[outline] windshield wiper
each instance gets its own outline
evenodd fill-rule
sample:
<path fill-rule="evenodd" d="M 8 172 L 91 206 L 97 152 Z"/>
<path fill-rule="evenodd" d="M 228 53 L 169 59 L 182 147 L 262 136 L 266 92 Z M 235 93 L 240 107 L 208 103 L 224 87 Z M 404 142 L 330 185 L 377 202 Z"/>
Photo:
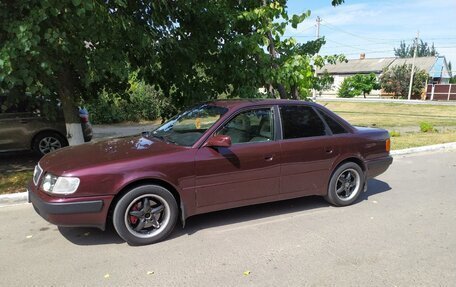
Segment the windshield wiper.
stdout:
<path fill-rule="evenodd" d="M 166 136 L 165 135 L 153 134 L 152 136 L 162 140 L 168 143 L 176 144 L 176 142 L 170 139 Z"/>

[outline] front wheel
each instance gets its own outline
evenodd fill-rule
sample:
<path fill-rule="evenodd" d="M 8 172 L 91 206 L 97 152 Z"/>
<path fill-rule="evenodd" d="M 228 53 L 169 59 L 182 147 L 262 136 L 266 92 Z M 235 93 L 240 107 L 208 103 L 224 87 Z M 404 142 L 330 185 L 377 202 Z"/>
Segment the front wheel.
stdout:
<path fill-rule="evenodd" d="M 355 163 L 351 162 L 347 162 L 338 167 L 333 174 L 331 178 L 329 183 L 328 192 L 325 198 L 328 202 L 336 206 L 346 206 L 351 204 L 357 200 L 362 191 L 365 181 L 363 172 L 361 168 Z"/>
<path fill-rule="evenodd" d="M 155 243 L 162 240 L 168 236 L 173 229 L 178 217 L 178 209 L 176 201 L 173 195 L 166 189 L 160 186 L 152 185 L 145 185 L 134 188 L 123 196 L 114 208 L 113 219 L 113 225 L 120 237 L 132 245 L 142 245 Z"/>

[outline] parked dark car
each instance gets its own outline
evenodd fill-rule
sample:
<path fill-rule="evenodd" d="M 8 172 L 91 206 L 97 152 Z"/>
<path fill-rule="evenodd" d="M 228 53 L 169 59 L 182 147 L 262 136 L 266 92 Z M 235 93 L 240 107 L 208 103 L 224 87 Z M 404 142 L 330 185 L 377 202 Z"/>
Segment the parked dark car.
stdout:
<path fill-rule="evenodd" d="M 66 137 L 66 129 L 62 111 L 56 105 L 56 118 L 52 120 L 42 113 L 42 109 L 39 103 L 31 104 L 25 101 L 10 106 L 0 113 L 0 152 L 26 150 L 32 150 L 42 155 L 68 145 Z M 85 142 L 92 140 L 92 127 L 89 120 L 89 114 L 87 110 L 83 108 L 79 108 L 79 114 Z M 0 107 L 6 100 L 6 96 L 0 96 Z"/>
<path fill-rule="evenodd" d="M 150 244 L 161 240 L 170 234 L 179 217 L 184 224 L 185 219 L 193 215 L 219 210 L 310 195 L 321 195 L 333 205 L 342 206 L 354 203 L 366 187 L 366 180 L 384 172 L 392 162 L 389 152 L 390 142 L 388 131 L 380 129 L 354 127 L 324 107 L 316 104 L 299 101 L 277 100 L 235 100 L 210 102 L 198 105 L 181 113 L 154 131 L 141 136 L 113 139 L 66 148 L 44 156 L 36 167 L 29 189 L 29 199 L 38 213 L 49 222 L 64 226 L 91 226 L 104 229 L 110 219 L 119 235 L 130 244 Z"/>

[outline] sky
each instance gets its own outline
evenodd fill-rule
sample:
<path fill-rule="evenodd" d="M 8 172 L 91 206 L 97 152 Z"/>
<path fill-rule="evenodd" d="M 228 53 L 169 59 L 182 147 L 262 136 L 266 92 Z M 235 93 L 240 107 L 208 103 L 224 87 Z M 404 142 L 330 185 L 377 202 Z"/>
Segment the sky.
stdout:
<path fill-rule="evenodd" d="M 300 43 L 316 38 L 316 19 L 318 15 L 322 20 L 320 27 L 320 36 L 325 36 L 326 44 L 320 52 L 321 55 L 336 54 L 345 54 L 348 59 L 359 58 L 360 53 L 365 53 L 367 58 L 373 58 L 394 56 L 394 48 L 398 48 L 401 40 L 411 45 L 419 30 L 419 38 L 430 44 L 434 43 L 436 49 L 439 54 L 445 56 L 447 61 L 452 61 L 453 76 L 456 72 L 456 0 L 378 0 L 345 0 L 345 3 L 339 6 L 333 7 L 330 0 L 288 0 L 288 14 L 297 14 L 310 10 L 312 15 L 295 29 L 288 27 L 285 36 L 294 36 Z"/>

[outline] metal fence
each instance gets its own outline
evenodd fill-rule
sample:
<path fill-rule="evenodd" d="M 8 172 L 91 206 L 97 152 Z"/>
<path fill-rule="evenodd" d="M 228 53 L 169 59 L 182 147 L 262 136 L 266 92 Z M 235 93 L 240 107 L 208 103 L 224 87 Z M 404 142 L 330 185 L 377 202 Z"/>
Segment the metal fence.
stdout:
<path fill-rule="evenodd" d="M 426 100 L 437 101 L 456 101 L 456 84 L 429 84 L 427 87 L 426 96 Z"/>

